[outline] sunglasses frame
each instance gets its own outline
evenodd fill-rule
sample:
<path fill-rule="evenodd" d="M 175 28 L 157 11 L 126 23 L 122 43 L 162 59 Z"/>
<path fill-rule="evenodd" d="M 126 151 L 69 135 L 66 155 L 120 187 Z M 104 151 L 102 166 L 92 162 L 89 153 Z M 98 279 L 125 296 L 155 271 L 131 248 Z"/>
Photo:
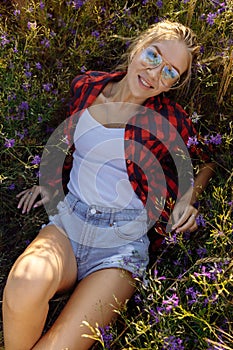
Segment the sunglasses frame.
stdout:
<path fill-rule="evenodd" d="M 164 65 L 161 72 L 161 81 L 163 85 L 167 88 L 178 88 L 177 84 L 179 83 L 180 79 L 180 75 L 178 71 L 173 66 L 170 66 L 164 62 L 164 60 L 161 55 L 161 54 L 158 53 L 155 47 L 149 46 L 148 47 L 143 49 L 140 56 L 141 56 L 141 59 L 153 69 L 159 67 L 163 62 L 164 64 Z M 174 70 L 177 74 L 178 79 L 177 80 L 175 83 L 170 86 L 170 87 L 165 84 L 164 84 L 162 75 L 163 73 L 164 68 L 166 68 L 167 67 L 170 71 L 171 69 L 170 67 L 172 67 L 172 70 Z M 146 58 L 149 56 L 148 50 L 150 50 L 150 48 L 152 53 L 156 52 L 157 53 L 157 57 L 160 58 L 160 62 L 157 64 L 150 62 L 150 60 Z"/>

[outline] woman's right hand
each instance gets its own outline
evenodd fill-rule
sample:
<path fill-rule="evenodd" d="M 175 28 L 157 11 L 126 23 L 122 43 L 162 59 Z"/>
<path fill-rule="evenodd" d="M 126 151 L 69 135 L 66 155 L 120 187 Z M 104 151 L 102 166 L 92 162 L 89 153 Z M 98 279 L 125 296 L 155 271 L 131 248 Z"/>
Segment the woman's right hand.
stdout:
<path fill-rule="evenodd" d="M 34 185 L 34 186 L 19 193 L 19 194 L 15 196 L 20 199 L 17 208 L 20 209 L 22 208 L 22 214 L 27 213 L 33 208 L 35 208 L 45 204 L 49 202 L 51 198 L 51 194 L 47 188 L 43 186 Z M 40 194 L 41 198 L 37 201 L 37 199 Z"/>

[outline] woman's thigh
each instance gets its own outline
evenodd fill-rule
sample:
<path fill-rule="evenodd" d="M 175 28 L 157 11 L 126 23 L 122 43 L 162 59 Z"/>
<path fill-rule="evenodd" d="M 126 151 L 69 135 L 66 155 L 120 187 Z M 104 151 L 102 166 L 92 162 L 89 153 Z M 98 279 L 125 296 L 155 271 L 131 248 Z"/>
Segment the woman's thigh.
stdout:
<path fill-rule="evenodd" d="M 88 326 L 82 323 L 86 321 L 93 327 L 108 325 L 117 314 L 114 310 L 121 308 L 125 303 L 125 301 L 131 297 L 135 289 L 135 282 L 129 272 L 121 270 L 117 268 L 110 268 L 97 271 L 89 275 L 80 282 L 72 294 L 67 304 L 52 327 L 38 343 L 33 349 L 35 350 L 71 349 L 87 350 L 93 344 L 94 340 L 81 336 L 84 334 L 92 335 Z"/>
<path fill-rule="evenodd" d="M 72 287 L 76 281 L 77 277 L 77 266 L 76 261 L 69 239 L 54 225 L 50 225 L 43 228 L 36 237 L 16 261 L 9 275 L 8 281 L 17 283 L 24 282 L 28 286 L 31 284 L 44 286 L 48 283 L 48 290 L 47 288 L 48 297 L 52 297 L 55 292 L 64 291 Z"/>

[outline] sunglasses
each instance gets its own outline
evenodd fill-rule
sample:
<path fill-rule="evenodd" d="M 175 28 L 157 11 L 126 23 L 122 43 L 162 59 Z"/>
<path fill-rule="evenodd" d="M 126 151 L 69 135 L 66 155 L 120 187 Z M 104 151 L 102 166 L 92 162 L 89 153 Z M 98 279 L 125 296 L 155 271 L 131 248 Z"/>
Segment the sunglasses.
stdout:
<path fill-rule="evenodd" d="M 171 65 L 165 64 L 163 59 L 161 55 L 158 52 L 155 47 L 150 46 L 145 49 L 141 52 L 141 60 L 145 63 L 151 68 L 155 68 L 160 66 L 160 65 L 164 63 L 164 65 L 161 72 L 161 81 L 164 86 L 169 88 L 173 87 L 178 84 L 178 83 L 180 79 L 180 75 L 178 71 L 173 67 Z"/>

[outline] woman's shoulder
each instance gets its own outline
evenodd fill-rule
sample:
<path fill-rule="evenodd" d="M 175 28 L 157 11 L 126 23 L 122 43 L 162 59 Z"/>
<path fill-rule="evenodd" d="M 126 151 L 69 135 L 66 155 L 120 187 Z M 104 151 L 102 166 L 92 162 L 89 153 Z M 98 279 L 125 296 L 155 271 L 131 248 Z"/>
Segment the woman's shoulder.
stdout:
<path fill-rule="evenodd" d="M 171 117 L 171 118 L 175 117 L 180 118 L 186 118 L 188 117 L 187 113 L 181 105 L 175 101 L 165 95 L 161 94 L 161 95 L 150 98 L 147 102 L 146 107 L 148 107 L 163 115 L 168 118 Z"/>

